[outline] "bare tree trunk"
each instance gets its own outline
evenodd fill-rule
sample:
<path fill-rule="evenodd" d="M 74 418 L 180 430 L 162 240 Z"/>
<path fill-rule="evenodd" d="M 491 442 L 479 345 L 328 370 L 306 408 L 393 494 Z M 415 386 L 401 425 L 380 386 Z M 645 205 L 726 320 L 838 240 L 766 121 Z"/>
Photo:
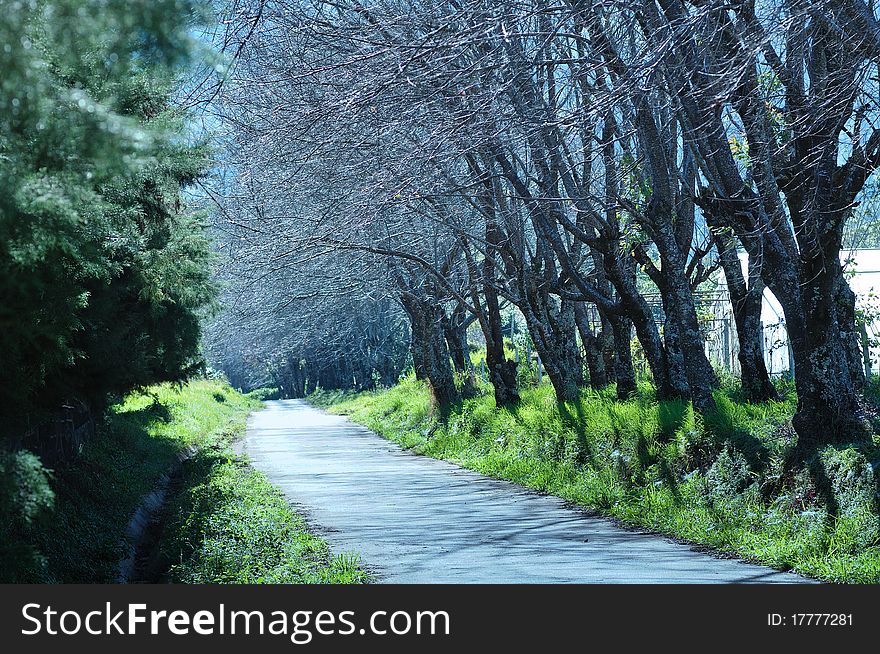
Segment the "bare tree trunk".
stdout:
<path fill-rule="evenodd" d="M 427 371 L 425 359 L 425 345 L 424 341 L 425 335 L 422 330 L 417 327 L 415 323 L 411 319 L 410 334 L 410 352 L 412 357 L 415 376 L 418 380 L 427 380 Z"/>
<path fill-rule="evenodd" d="M 414 344 L 418 344 L 419 352 L 414 352 L 414 358 L 419 355 L 431 397 L 432 406 L 442 412 L 450 405 L 459 399 L 450 362 L 450 357 L 443 329 L 442 311 L 437 302 L 429 298 L 420 298 L 411 293 L 402 293 L 401 298 L 404 309 L 410 318 Z"/>
<path fill-rule="evenodd" d="M 600 349 L 604 364 L 605 371 L 608 383 L 615 383 L 617 380 L 617 369 L 618 363 L 617 346 L 613 330 L 614 330 L 613 324 L 607 313 L 600 308 L 599 312 L 602 323 L 602 328 L 598 336 Z M 629 366 L 632 370 L 631 349 L 631 341 L 628 346 L 629 358 Z M 626 320 L 630 333 L 632 330 L 632 322 L 627 317 Z"/>
<path fill-rule="evenodd" d="M 617 398 L 622 401 L 629 399 L 637 394 L 637 387 L 632 358 L 631 342 L 632 322 L 629 318 L 623 315 L 614 315 L 610 317 L 615 347 L 614 367 L 617 386 Z"/>
<path fill-rule="evenodd" d="M 795 324 L 786 316 L 794 359 L 798 406 L 792 423 L 798 434 L 798 441 L 793 456 L 793 460 L 804 460 L 829 443 L 866 440 L 870 432 L 860 405 L 858 391 L 853 382 L 850 359 L 842 339 L 833 299 L 833 288 L 839 282 L 840 270 L 816 269 L 817 260 L 807 260 L 814 266 L 804 267 L 804 282 L 801 286 L 804 306 L 802 325 Z"/>
<path fill-rule="evenodd" d="M 484 288 L 486 304 L 484 335 L 486 339 L 486 361 L 489 379 L 493 386 L 496 405 L 500 407 L 516 404 L 521 400 L 518 391 L 517 369 L 516 362 L 506 358 L 504 350 L 502 325 L 498 298 L 495 290 L 487 283 Z"/>
<path fill-rule="evenodd" d="M 654 278 L 660 290 L 666 315 L 664 337 L 668 362 L 677 375 L 683 370 L 689 389 L 688 394 L 696 409 L 703 413 L 716 408 L 712 390 L 718 386 L 718 378 L 706 355 L 704 341 L 700 332 L 690 281 L 685 273 L 686 261 L 672 231 L 672 226 L 664 217 L 668 211 L 671 216 L 672 210 L 658 202 L 661 208 L 655 209 L 661 216 L 651 221 L 655 227 L 655 243 L 660 253 L 662 268 Z"/>
<path fill-rule="evenodd" d="M 460 324 L 454 324 L 452 318 L 448 318 L 444 320 L 444 334 L 455 372 L 461 374 L 466 374 L 468 370 L 467 359 L 467 345 L 465 332 Z"/>
<path fill-rule="evenodd" d="M 475 380 L 473 368 L 470 364 L 467 340 L 467 329 L 473 320 L 461 305 L 457 305 L 450 316 L 443 316 L 443 324 L 444 334 L 453 363 L 455 371 L 462 380 L 462 394 L 469 397 L 476 394 Z"/>
<path fill-rule="evenodd" d="M 467 159 L 473 173 L 480 177 L 480 190 L 477 197 L 485 219 L 486 250 L 484 254 L 481 272 L 466 246 L 465 251 L 469 281 L 469 286 L 472 303 L 477 310 L 477 318 L 486 342 L 486 362 L 489 380 L 493 387 L 496 406 L 509 406 L 519 403 L 516 361 L 507 360 L 504 350 L 502 325 L 498 292 L 495 286 L 496 278 L 496 260 L 505 244 L 505 233 L 496 218 L 497 199 L 493 179 L 481 169 L 474 158 Z M 484 298 L 484 304 L 479 300 L 480 287 Z"/>
<path fill-rule="evenodd" d="M 670 366 L 667 354 L 667 350 L 661 338 L 652 312 L 644 298 L 638 293 L 635 282 L 635 264 L 631 257 L 624 261 L 607 252 L 604 257 L 606 272 L 619 297 L 622 308 L 631 321 L 653 377 L 658 400 L 689 398 L 689 389 L 687 380 L 680 366 Z"/>
<path fill-rule="evenodd" d="M 853 381 L 849 355 L 842 340 L 835 291 L 839 283 L 846 284 L 834 249 L 834 265 L 829 265 L 825 253 L 818 249 L 809 254 L 804 250 L 798 254 L 799 265 L 793 265 L 792 254 L 777 241 L 766 237 L 761 244 L 764 256 L 762 268 L 763 279 L 782 305 L 794 361 L 794 375 L 798 399 L 793 425 L 798 435 L 798 441 L 788 460 L 789 467 L 799 465 L 809 460 L 825 445 L 844 442 L 864 443 L 869 441 L 871 431 L 861 407 L 860 394 Z M 750 256 L 759 256 L 758 252 L 749 251 Z"/>
<path fill-rule="evenodd" d="M 864 355 L 861 348 L 860 334 L 858 328 L 855 303 L 856 297 L 842 273 L 837 276 L 837 280 L 834 286 L 834 294 L 835 308 L 840 336 L 847 358 L 852 383 L 856 390 L 860 392 L 864 390 L 866 379 L 864 365 Z"/>
<path fill-rule="evenodd" d="M 756 402 L 778 399 L 778 394 L 770 379 L 763 356 L 761 314 L 764 284 L 760 277 L 760 262 L 754 257 L 750 257 L 748 263 L 748 286 L 742 272 L 740 261 L 737 255 L 735 241 L 732 236 L 716 231 L 713 235 L 713 240 L 718 251 L 720 263 L 726 278 L 729 297 L 732 307 L 739 345 L 738 359 L 741 371 L 741 385 L 747 399 Z"/>
<path fill-rule="evenodd" d="M 575 302 L 574 306 L 576 326 L 580 335 L 589 374 L 589 383 L 591 387 L 598 390 L 608 385 L 608 376 L 606 371 L 604 353 L 602 349 L 602 339 L 593 333 L 589 321 L 587 309 L 583 302 Z"/>
<path fill-rule="evenodd" d="M 576 340 L 576 329 L 573 303 L 562 301 L 556 306 L 556 300 L 539 287 L 532 280 L 525 283 L 527 299 L 521 308 L 537 352 L 554 388 L 558 402 L 576 401 L 579 395 L 579 388 L 583 382 L 583 368 Z"/>

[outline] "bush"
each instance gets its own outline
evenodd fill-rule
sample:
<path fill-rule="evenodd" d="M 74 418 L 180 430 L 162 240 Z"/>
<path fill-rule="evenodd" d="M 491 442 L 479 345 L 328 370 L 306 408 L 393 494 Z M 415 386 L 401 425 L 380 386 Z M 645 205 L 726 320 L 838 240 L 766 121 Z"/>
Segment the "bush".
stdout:
<path fill-rule="evenodd" d="M 261 387 L 253 390 L 245 394 L 248 398 L 253 399 L 258 401 L 277 400 L 282 398 L 282 392 L 280 388 L 272 387 Z"/>
<path fill-rule="evenodd" d="M 838 517 L 835 536 L 838 540 L 837 545 L 852 551 L 876 544 L 880 541 L 880 519 L 877 514 L 877 484 L 873 467 L 864 454 L 853 448 L 837 449 L 829 446 L 820 453 L 820 459 L 830 485 Z"/>
<path fill-rule="evenodd" d="M 875 512 L 877 499 L 877 486 L 872 465 L 862 453 L 853 448 L 837 449 L 829 446 L 821 452 L 820 458 L 831 486 L 839 513 L 844 515 L 864 510 Z"/>
<path fill-rule="evenodd" d="M 132 11 L 126 2 L 45 1 L 5 4 L 0 29 L 0 65 L 4 78 L 0 88 L 0 318 L 0 350 L 4 355 L 0 382 L 0 438 L 16 438 L 37 414 L 52 413 L 71 397 L 101 406 L 107 398 L 160 382 L 186 380 L 201 368 L 201 318 L 216 296 L 212 275 L 212 252 L 203 215 L 190 213 L 179 193 L 211 167 L 207 141 L 189 138 L 188 119 L 175 103 L 174 77 L 193 53 L 188 22 L 195 17 L 180 0 L 153 0 Z"/>
<path fill-rule="evenodd" d="M 714 503 L 719 503 L 729 501 L 744 492 L 753 481 L 754 477 L 744 456 L 737 450 L 726 446 L 709 469 L 705 477 L 705 484 L 708 498 Z"/>
<path fill-rule="evenodd" d="M 46 575 L 46 560 L 35 546 L 35 533 L 44 523 L 54 506 L 55 495 L 51 487 L 51 472 L 44 468 L 38 457 L 27 451 L 8 452 L 0 450 L 0 558 L 3 562 L 0 577 L 5 583 L 44 579 Z"/>

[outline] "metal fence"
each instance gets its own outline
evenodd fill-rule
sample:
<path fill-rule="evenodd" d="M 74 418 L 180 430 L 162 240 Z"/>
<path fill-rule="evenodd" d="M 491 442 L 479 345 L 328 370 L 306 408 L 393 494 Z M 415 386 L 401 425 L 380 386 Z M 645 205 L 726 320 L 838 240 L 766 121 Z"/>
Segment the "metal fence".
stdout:
<path fill-rule="evenodd" d="M 738 356 L 739 344 L 732 308 L 726 289 L 722 287 L 713 291 L 698 292 L 694 295 L 707 358 L 719 370 L 738 377 L 741 372 Z M 762 312 L 762 336 L 761 343 L 768 372 L 773 378 L 790 375 L 793 368 L 793 359 L 784 317 L 774 304 L 765 300 Z M 505 335 L 509 337 L 513 346 L 511 354 L 519 365 L 521 373 L 531 369 L 531 377 L 540 383 L 544 372 L 539 357 L 532 347 L 521 318 L 510 318 L 505 327 Z M 862 347 L 867 349 L 868 355 L 865 361 L 866 372 L 880 368 L 880 321 L 866 327 L 862 336 Z M 659 293 L 645 295 L 661 334 L 665 318 Z M 633 333 L 634 363 L 637 373 L 648 373 L 647 364 Z M 601 321 L 596 306 L 588 306 L 588 316 L 594 332 L 601 328 Z M 480 361 L 473 371 L 484 381 L 489 381 L 484 361 Z M 481 342 L 481 333 L 472 335 L 477 342 Z"/>
<path fill-rule="evenodd" d="M 739 344 L 732 308 L 727 292 L 723 288 L 718 290 L 697 292 L 694 296 L 707 357 L 714 366 L 735 376 L 739 376 L 741 371 L 738 358 Z M 771 376 L 779 376 L 788 375 L 793 368 L 792 357 L 784 318 L 769 305 L 765 303 L 762 325 L 763 330 L 762 345 L 766 365 Z M 659 294 L 649 294 L 644 297 L 650 306 L 659 330 L 662 331 L 665 318 Z M 590 318 L 595 328 L 599 326 L 599 314 L 593 306 Z"/>

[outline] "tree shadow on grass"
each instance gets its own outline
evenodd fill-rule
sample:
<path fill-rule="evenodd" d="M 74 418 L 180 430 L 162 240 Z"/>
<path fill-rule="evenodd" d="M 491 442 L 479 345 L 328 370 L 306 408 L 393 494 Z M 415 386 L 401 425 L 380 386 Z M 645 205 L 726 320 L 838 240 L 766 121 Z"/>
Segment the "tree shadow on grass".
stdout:
<path fill-rule="evenodd" d="M 654 467 L 659 478 L 669 489 L 675 502 L 679 503 L 681 499 L 678 480 L 671 464 L 662 454 L 662 444 L 667 441 L 660 439 L 651 445 L 644 434 L 640 434 L 637 439 L 636 446 L 636 457 L 639 463 L 639 484 L 647 484 L 645 473 L 649 468 Z"/>
<path fill-rule="evenodd" d="M 180 445 L 170 438 L 156 437 L 150 433 L 150 427 L 157 422 L 168 422 L 172 417 L 166 406 L 155 402 L 140 409 L 117 413 L 109 413 L 96 438 L 87 444 L 79 455 L 59 463 L 54 474 L 55 506 L 51 517 L 39 531 L 32 535 L 32 542 L 45 559 L 45 567 L 33 581 L 49 581 L 67 583 L 105 583 L 115 581 L 119 562 L 125 554 L 121 538 L 132 515 L 144 496 L 153 489 L 158 479 L 172 463 L 180 450 Z"/>
<path fill-rule="evenodd" d="M 582 465 L 591 462 L 595 462 L 595 451 L 589 437 L 586 427 L 588 421 L 583 406 L 581 402 L 566 403 L 561 401 L 557 406 L 563 425 L 574 433 L 576 437 L 578 446 L 578 452 L 577 463 Z M 574 412 L 570 409 L 574 406 Z"/>
<path fill-rule="evenodd" d="M 703 418 L 705 427 L 716 448 L 720 451 L 727 443 L 743 455 L 752 471 L 760 474 L 766 471 L 769 465 L 771 457 L 771 451 L 767 444 L 758 437 L 743 428 L 740 422 L 730 409 L 731 404 L 719 403 L 714 411 L 708 412 Z"/>

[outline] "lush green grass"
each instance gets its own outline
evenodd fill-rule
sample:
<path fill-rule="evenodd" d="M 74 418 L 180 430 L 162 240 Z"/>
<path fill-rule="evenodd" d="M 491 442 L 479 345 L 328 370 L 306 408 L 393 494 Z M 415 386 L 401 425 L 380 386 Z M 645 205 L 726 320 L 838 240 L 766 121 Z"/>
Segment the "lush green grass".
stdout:
<path fill-rule="evenodd" d="M 389 390 L 355 395 L 320 393 L 311 397 L 315 403 L 345 414 L 405 447 L 591 507 L 620 520 L 771 565 L 828 580 L 847 582 L 880 582 L 880 534 L 873 467 L 864 454 L 852 448 L 826 449 L 819 464 L 837 508 L 829 512 L 809 474 L 778 491 L 783 459 L 794 438 L 789 422 L 797 400 L 789 388 L 783 401 L 753 405 L 739 400 L 736 390 L 716 391 L 718 411 L 704 420 L 683 402 L 656 402 L 650 385 L 643 385 L 637 398 L 627 402 L 615 402 L 613 388 L 599 393 L 585 391 L 578 402 L 558 405 L 549 385 L 524 389 L 520 406 L 510 409 L 497 409 L 486 387 L 480 396 L 460 402 L 444 417 L 432 415 L 427 390 L 412 378 Z"/>
<path fill-rule="evenodd" d="M 32 499 L 15 503 L 19 520 L 4 521 L 4 527 L 14 523 L 0 545 L 4 551 L 3 580 L 15 582 L 110 582 L 116 579 L 119 561 L 126 554 L 122 536 L 135 509 L 185 449 L 198 452 L 186 467 L 166 517 L 174 527 L 163 532 L 176 543 L 197 542 L 225 556 L 209 557 L 194 547 L 178 552 L 172 577 L 183 581 L 258 581 L 262 570 L 271 571 L 266 580 L 349 580 L 357 577 L 351 559 L 330 561 L 323 543 L 312 536 L 274 488 L 228 449 L 233 439 L 243 431 L 247 414 L 262 405 L 218 381 L 197 380 L 183 386 L 161 385 L 130 396 L 109 410 L 97 436 L 78 455 L 47 474 L 33 455 L 5 455 L 0 466 L 15 471 L 15 492 Z M 253 539 L 246 549 L 237 547 L 242 539 L 240 526 L 246 523 L 265 532 L 265 539 Z M 284 565 L 300 572 L 283 574 Z M 182 493 L 191 490 L 191 500 Z"/>
<path fill-rule="evenodd" d="M 118 562 L 124 556 L 123 535 L 131 517 L 144 495 L 154 488 L 159 478 L 185 448 L 206 446 L 224 432 L 233 432 L 243 428 L 246 414 L 260 404 L 243 397 L 224 384 L 214 381 L 195 381 L 182 387 L 167 385 L 157 386 L 144 393 L 135 393 L 108 411 L 96 436 L 77 457 L 61 462 L 51 474 L 50 484 L 54 499 L 36 522 L 22 536 L 33 556 L 5 569 L 13 581 L 56 582 L 110 582 L 116 579 Z"/>
<path fill-rule="evenodd" d="M 185 583 L 361 583 L 369 580 L 356 555 L 346 554 L 331 556 L 325 542 L 310 533 L 302 518 L 294 512 L 279 491 L 269 483 L 265 476 L 248 465 L 244 457 L 234 454 L 229 439 L 202 450 L 184 464 L 180 485 L 165 512 L 168 517 L 161 546 L 161 559 L 171 581 Z"/>

